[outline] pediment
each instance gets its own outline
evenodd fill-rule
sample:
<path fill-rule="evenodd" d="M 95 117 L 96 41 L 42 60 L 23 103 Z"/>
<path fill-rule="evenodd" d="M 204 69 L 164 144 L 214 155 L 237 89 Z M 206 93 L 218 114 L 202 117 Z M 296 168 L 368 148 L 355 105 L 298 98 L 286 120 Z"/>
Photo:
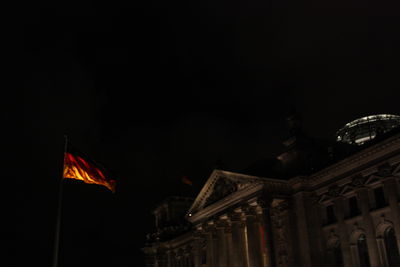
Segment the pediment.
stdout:
<path fill-rule="evenodd" d="M 351 193 L 353 193 L 355 188 L 352 186 L 344 186 L 341 191 L 340 194 L 341 195 L 345 195 Z"/>
<path fill-rule="evenodd" d="M 400 163 L 398 164 L 395 166 L 394 165 L 393 174 L 395 176 L 400 176 Z"/>
<path fill-rule="evenodd" d="M 320 203 L 324 203 L 323 202 L 333 199 L 331 197 L 326 194 L 324 194 L 319 198 L 318 202 Z"/>
<path fill-rule="evenodd" d="M 189 210 L 188 214 L 194 214 L 203 209 L 221 200 L 226 198 L 234 193 L 257 183 L 262 183 L 262 178 L 235 173 L 226 171 L 218 170 L 214 170 L 207 181 L 197 197 L 196 198 L 192 206 Z"/>
<path fill-rule="evenodd" d="M 381 182 L 380 181 L 380 179 L 381 177 L 375 175 L 371 175 L 365 182 L 365 185 L 369 185 L 377 183 Z"/>

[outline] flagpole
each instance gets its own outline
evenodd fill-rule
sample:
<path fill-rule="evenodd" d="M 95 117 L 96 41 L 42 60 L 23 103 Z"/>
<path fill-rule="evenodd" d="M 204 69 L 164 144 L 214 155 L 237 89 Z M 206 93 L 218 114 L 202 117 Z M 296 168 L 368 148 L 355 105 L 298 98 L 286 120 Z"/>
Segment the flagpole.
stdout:
<path fill-rule="evenodd" d="M 61 220 L 62 209 L 63 191 L 63 174 L 64 168 L 65 156 L 67 149 L 67 144 L 68 138 L 67 140 L 67 135 L 64 135 L 65 140 L 64 149 L 64 154 L 63 167 L 62 174 L 61 178 L 59 182 L 58 197 L 57 212 L 57 216 L 55 233 L 54 246 L 53 263 L 52 267 L 58 267 L 59 247 L 60 232 Z"/>

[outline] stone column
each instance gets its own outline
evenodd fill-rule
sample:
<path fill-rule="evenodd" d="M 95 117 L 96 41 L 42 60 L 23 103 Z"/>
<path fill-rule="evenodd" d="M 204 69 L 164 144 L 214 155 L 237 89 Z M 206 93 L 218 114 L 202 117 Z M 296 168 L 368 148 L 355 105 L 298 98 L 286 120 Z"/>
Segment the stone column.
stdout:
<path fill-rule="evenodd" d="M 194 267 L 201 267 L 201 255 L 203 243 L 203 229 L 201 225 L 200 225 L 196 227 L 196 230 L 193 235 L 194 240 L 193 245 L 193 259 Z"/>
<path fill-rule="evenodd" d="M 155 255 L 154 260 L 154 266 L 156 267 L 160 267 L 160 265 L 158 255 Z"/>
<path fill-rule="evenodd" d="M 262 267 L 262 261 L 261 248 L 260 243 L 261 245 L 260 232 L 260 223 L 258 215 L 257 217 L 256 207 L 252 206 L 248 206 L 243 210 L 245 211 L 247 231 L 248 247 L 249 261 L 251 267 Z"/>
<path fill-rule="evenodd" d="M 146 254 L 145 257 L 145 261 L 146 267 L 153 267 L 155 266 L 156 258 L 155 260 L 155 255 L 153 254 Z"/>
<path fill-rule="evenodd" d="M 156 266 L 161 267 L 166 267 L 168 263 L 168 259 L 166 254 L 162 253 L 161 254 L 157 256 L 157 263 L 158 265 Z"/>
<path fill-rule="evenodd" d="M 226 220 L 222 219 L 221 219 L 216 222 L 217 233 L 218 237 L 218 267 L 228 267 L 227 262 L 228 261 L 227 254 L 227 239 L 225 230 L 226 228 Z"/>
<path fill-rule="evenodd" d="M 343 262 L 345 267 L 355 267 L 359 265 L 353 266 L 352 254 L 350 246 L 349 232 L 348 231 L 347 226 L 344 220 L 345 215 L 344 208 L 344 201 L 343 197 L 336 195 L 336 197 L 334 200 L 334 210 L 337 221 L 338 226 L 338 230 L 343 258 Z"/>
<path fill-rule="evenodd" d="M 306 192 L 297 192 L 293 198 L 294 202 L 294 206 L 296 213 L 297 232 L 297 236 L 299 251 L 298 250 L 299 261 L 298 265 L 303 267 L 307 267 L 312 266 L 311 250 L 310 243 L 310 236 L 308 228 L 307 211 L 306 201 L 307 196 Z"/>
<path fill-rule="evenodd" d="M 381 260 L 380 260 L 378 252 L 378 247 L 377 245 L 375 229 L 372 218 L 370 214 L 369 199 L 368 192 L 368 188 L 362 187 L 357 190 L 357 198 L 363 219 L 366 235 L 368 249 L 371 266 L 375 266 L 378 267 L 382 266 Z"/>
<path fill-rule="evenodd" d="M 238 262 L 234 261 L 235 256 L 234 255 L 232 231 L 232 225 L 228 215 L 227 218 L 225 232 L 226 239 L 227 253 L 227 266 L 231 267 L 235 267 L 237 263 Z"/>
<path fill-rule="evenodd" d="M 213 265 L 214 267 L 218 267 L 220 255 L 219 254 L 219 248 L 218 235 L 218 231 L 216 227 L 214 222 L 213 239 Z"/>
<path fill-rule="evenodd" d="M 218 267 L 213 263 L 215 262 L 214 247 L 214 238 L 215 232 L 214 234 L 215 229 L 214 229 L 213 225 L 207 225 L 207 226 L 205 234 L 206 238 L 206 257 L 207 267 Z"/>
<path fill-rule="evenodd" d="M 172 250 L 169 254 L 169 259 L 170 265 L 171 267 L 175 267 L 177 266 L 176 263 L 176 253 L 173 251 Z"/>
<path fill-rule="evenodd" d="M 192 266 L 190 265 L 193 261 L 193 252 L 195 248 L 193 246 L 189 245 L 188 245 L 184 248 L 183 261 L 183 266 Z"/>
<path fill-rule="evenodd" d="M 358 251 L 357 244 L 351 244 L 351 253 L 353 261 L 353 266 L 357 267 L 360 266 L 360 261 Z"/>
<path fill-rule="evenodd" d="M 246 241 L 246 232 L 244 219 L 242 215 L 240 210 L 238 210 L 230 214 L 229 216 L 231 224 L 232 238 L 232 255 L 233 253 L 232 262 L 232 267 L 248 267 L 248 257 Z"/>
<path fill-rule="evenodd" d="M 391 176 L 384 179 L 383 182 L 385 195 L 386 195 L 388 200 L 391 212 L 391 216 L 393 221 L 394 229 L 396 235 L 397 243 L 398 248 L 400 249 L 400 218 L 399 197 L 398 186 L 396 182 L 396 177 Z"/>
<path fill-rule="evenodd" d="M 172 267 L 171 264 L 171 252 L 172 251 L 168 250 L 166 252 L 166 267 Z"/>
<path fill-rule="evenodd" d="M 175 267 L 181 267 L 181 250 L 177 250 L 175 253 L 175 262 L 174 260 L 175 264 Z"/>
<path fill-rule="evenodd" d="M 261 198 L 258 202 L 258 211 L 259 221 L 261 222 L 260 229 L 261 233 L 260 234 L 261 240 L 260 247 L 261 245 L 262 265 L 264 267 L 272 267 L 275 262 L 275 257 L 273 249 L 272 225 L 271 212 L 271 200 L 269 199 L 266 201 Z"/>

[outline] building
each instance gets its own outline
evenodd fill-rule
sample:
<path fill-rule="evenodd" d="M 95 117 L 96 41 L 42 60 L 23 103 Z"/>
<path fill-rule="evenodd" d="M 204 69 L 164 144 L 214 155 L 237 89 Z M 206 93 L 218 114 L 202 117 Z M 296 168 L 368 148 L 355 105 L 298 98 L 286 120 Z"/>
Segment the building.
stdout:
<path fill-rule="evenodd" d="M 338 131 L 337 140 L 329 142 L 308 137 L 302 132 L 300 119 L 294 116 L 288 118 L 290 136 L 284 141 L 284 151 L 269 161 L 256 164 L 241 172 L 215 169 L 195 199 L 172 198 L 161 204 L 154 212 L 157 221 L 155 232 L 148 235 L 148 241 L 143 249 L 148 267 L 295 267 L 325 266 L 366 267 L 400 267 L 400 130 L 398 116 L 374 115 L 348 124 Z"/>

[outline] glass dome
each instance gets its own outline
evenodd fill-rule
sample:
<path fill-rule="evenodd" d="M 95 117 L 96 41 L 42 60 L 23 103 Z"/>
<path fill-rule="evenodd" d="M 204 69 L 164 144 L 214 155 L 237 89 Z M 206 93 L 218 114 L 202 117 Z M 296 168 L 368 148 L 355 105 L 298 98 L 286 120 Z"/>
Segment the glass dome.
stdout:
<path fill-rule="evenodd" d="M 394 128 L 400 126 L 400 116 L 396 115 L 386 114 L 380 114 L 376 115 L 372 115 L 360 118 L 350 122 L 346 124 L 342 128 L 337 131 L 336 136 L 336 141 L 352 144 L 361 145 L 368 141 L 373 139 L 379 134 L 385 133 Z"/>

